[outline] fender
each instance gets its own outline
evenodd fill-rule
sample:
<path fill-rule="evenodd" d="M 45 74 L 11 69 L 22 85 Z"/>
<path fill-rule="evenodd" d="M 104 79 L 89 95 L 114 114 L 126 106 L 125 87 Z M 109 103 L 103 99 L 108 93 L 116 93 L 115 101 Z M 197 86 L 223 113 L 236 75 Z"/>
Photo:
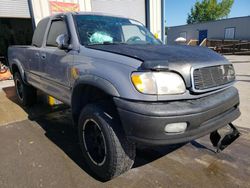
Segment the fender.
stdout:
<path fill-rule="evenodd" d="M 10 63 L 10 68 L 12 75 L 13 73 L 13 66 L 17 66 L 19 72 L 23 81 L 27 84 L 28 84 L 26 79 L 25 72 L 20 61 L 16 59 L 11 60 L 14 61 Z"/>
<path fill-rule="evenodd" d="M 120 95 L 116 88 L 108 81 L 107 80 L 94 75 L 83 75 L 85 76 L 81 76 L 75 80 L 75 81 L 71 97 L 71 102 L 72 114 L 74 122 L 74 126 L 77 125 L 78 117 L 82 108 L 85 102 L 77 101 L 79 96 L 85 98 L 84 96 L 80 96 L 83 94 L 81 92 L 84 87 L 85 86 L 89 85 L 97 88 L 112 96 L 119 97 Z"/>
<path fill-rule="evenodd" d="M 99 77 L 95 75 L 90 75 L 84 75 L 79 77 L 75 82 L 73 88 L 73 92 L 72 97 L 74 96 L 74 92 L 75 88 L 76 88 L 80 85 L 90 85 L 100 89 L 101 90 L 112 96 L 119 97 L 120 95 L 118 91 L 117 90 L 114 85 L 107 80 L 103 78 Z"/>

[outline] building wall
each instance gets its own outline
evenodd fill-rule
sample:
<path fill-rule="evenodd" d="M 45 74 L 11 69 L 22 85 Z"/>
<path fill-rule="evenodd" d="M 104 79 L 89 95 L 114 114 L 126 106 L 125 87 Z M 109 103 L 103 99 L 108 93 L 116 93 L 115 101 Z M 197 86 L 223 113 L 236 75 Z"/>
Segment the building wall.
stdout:
<path fill-rule="evenodd" d="M 109 13 L 135 19 L 139 21 L 145 25 L 146 23 L 146 9 L 145 0 L 91 0 L 91 11 L 96 12 L 100 12 Z M 158 38 L 161 38 L 162 26 L 162 16 L 161 11 L 162 9 L 161 0 L 148 0 L 149 2 L 149 9 L 150 21 L 149 19 L 150 25 L 150 31 L 154 34 L 158 36 Z"/>
<path fill-rule="evenodd" d="M 135 19 L 146 25 L 146 0 L 30 0 L 33 8 L 33 13 L 35 22 L 35 26 L 43 18 L 51 15 L 50 1 L 53 1 L 67 3 L 74 3 L 79 5 L 79 11 L 85 11 L 100 12 L 113 14 Z M 162 8 L 161 6 L 162 0 L 147 0 L 149 3 L 150 27 L 150 31 L 154 34 L 161 38 L 162 32 Z"/>
<path fill-rule="evenodd" d="M 150 18 L 150 30 L 153 34 L 158 36 L 158 38 L 161 38 L 162 31 L 161 27 L 162 23 L 161 4 L 162 3 L 161 0 L 150 0 L 149 2 L 150 10 L 150 14 L 149 12 Z"/>
<path fill-rule="evenodd" d="M 145 24 L 145 0 L 52 0 L 54 1 L 68 3 L 75 3 L 79 5 L 80 9 L 80 11 L 85 11 L 100 12 L 107 13 L 115 15 L 119 15 L 135 19 Z M 50 7 L 50 0 L 30 0 L 32 1 L 33 11 L 35 21 L 35 25 L 36 24 L 43 18 L 50 15 L 51 14 Z"/>
<path fill-rule="evenodd" d="M 32 3 L 34 18 L 36 26 L 37 24 L 41 19 L 50 15 L 51 15 L 50 4 L 50 0 L 31 0 Z M 74 3 L 79 5 L 80 12 L 81 11 L 91 11 L 91 0 L 54 0 L 52 1 L 67 3 Z"/>
<path fill-rule="evenodd" d="M 246 16 L 248 17 L 243 17 L 235 18 L 220 20 L 212 22 L 208 22 L 199 24 L 192 24 L 180 26 L 170 27 L 168 29 L 167 43 L 170 44 L 175 44 L 174 40 L 180 37 L 180 33 L 185 32 L 186 32 L 187 40 L 188 41 L 191 39 L 197 39 L 198 41 L 199 35 L 199 31 L 202 30 L 208 30 L 208 38 L 211 39 L 217 39 L 224 40 L 225 38 L 225 28 L 235 27 L 235 40 L 250 40 L 250 16 Z"/>
<path fill-rule="evenodd" d="M 145 13 L 145 0 L 92 0 L 91 3 L 91 10 L 94 12 L 99 12 L 110 13 L 110 14 L 122 16 L 135 19 L 141 22 L 141 23 L 145 24 L 145 18 L 146 20 Z"/>

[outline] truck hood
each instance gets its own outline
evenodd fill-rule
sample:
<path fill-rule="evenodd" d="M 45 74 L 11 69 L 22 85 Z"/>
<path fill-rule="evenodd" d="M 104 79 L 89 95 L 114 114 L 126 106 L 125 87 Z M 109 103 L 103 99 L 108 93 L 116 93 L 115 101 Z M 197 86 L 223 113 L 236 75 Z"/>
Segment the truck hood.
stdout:
<path fill-rule="evenodd" d="M 88 48 L 104 51 L 117 54 L 126 56 L 140 60 L 142 63 L 139 68 L 139 70 L 166 70 L 175 71 L 181 74 L 184 79 L 188 88 L 191 86 L 190 73 L 191 67 L 196 67 L 211 66 L 221 64 L 228 64 L 228 61 L 224 57 L 217 53 L 207 48 L 203 47 L 198 47 L 178 45 L 169 46 L 167 45 L 130 45 L 123 44 L 119 45 L 98 45 L 88 46 Z"/>

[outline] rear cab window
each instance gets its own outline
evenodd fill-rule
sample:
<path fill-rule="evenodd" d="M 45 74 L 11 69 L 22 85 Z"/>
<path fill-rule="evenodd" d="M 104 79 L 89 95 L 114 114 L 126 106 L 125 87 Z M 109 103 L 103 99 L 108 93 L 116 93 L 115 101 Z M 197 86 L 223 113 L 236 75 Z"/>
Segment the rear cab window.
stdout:
<path fill-rule="evenodd" d="M 32 41 L 32 45 L 37 47 L 41 47 L 43 42 L 44 34 L 46 31 L 47 26 L 50 19 L 51 18 L 46 18 L 42 20 L 38 23 L 38 24 L 33 35 Z"/>

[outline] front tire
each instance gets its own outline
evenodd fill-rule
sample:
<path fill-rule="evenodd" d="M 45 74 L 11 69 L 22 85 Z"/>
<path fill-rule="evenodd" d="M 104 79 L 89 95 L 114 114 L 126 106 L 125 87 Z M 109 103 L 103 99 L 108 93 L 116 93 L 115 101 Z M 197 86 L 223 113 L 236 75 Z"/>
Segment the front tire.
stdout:
<path fill-rule="evenodd" d="M 36 89 L 31 86 L 28 85 L 24 83 L 19 72 L 16 72 L 14 75 L 14 79 L 16 91 L 17 97 L 20 104 L 24 106 L 30 106 L 36 102 L 37 94 Z"/>
<path fill-rule="evenodd" d="M 78 129 L 80 145 L 83 153 L 83 156 L 91 172 L 95 174 L 97 178 L 103 181 L 107 181 L 125 172 L 131 168 L 134 162 L 135 154 L 135 144 L 128 141 L 123 131 L 119 122 L 112 113 L 108 113 L 107 108 L 100 104 L 88 104 L 82 111 L 79 120 Z"/>

